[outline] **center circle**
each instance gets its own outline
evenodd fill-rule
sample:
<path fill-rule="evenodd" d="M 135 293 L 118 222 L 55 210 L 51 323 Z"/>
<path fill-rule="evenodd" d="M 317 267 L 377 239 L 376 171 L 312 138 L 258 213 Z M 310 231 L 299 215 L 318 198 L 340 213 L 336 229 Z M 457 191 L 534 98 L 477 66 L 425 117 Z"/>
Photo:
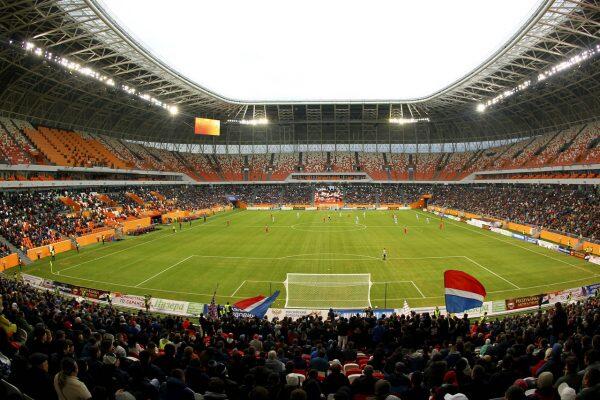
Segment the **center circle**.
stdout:
<path fill-rule="evenodd" d="M 346 232 L 363 230 L 367 228 L 367 226 L 362 224 L 348 223 L 337 223 L 326 222 L 322 223 L 302 223 L 296 224 L 291 226 L 292 229 L 305 232 L 325 233 Z"/>

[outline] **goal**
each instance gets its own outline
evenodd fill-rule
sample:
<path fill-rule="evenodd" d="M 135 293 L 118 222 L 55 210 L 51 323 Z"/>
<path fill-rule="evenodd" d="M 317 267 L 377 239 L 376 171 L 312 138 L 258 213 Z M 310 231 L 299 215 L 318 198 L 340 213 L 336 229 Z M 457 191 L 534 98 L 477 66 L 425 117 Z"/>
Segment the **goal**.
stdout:
<path fill-rule="evenodd" d="M 371 306 L 370 299 L 370 291 L 372 284 L 370 274 L 316 274 L 288 273 L 285 281 L 286 295 L 286 308 L 299 308 L 318 309 L 341 308 L 365 308 Z"/>

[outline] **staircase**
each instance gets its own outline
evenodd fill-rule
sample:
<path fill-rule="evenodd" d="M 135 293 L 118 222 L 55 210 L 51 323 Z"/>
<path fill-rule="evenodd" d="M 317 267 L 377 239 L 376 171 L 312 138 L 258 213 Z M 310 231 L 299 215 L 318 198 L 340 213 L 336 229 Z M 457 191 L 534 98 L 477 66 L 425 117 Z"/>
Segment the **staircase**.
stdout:
<path fill-rule="evenodd" d="M 61 196 L 63 197 L 59 197 L 60 201 L 65 205 L 69 207 L 75 212 L 77 212 L 81 210 L 81 206 L 79 204 L 69 197 Z"/>
<path fill-rule="evenodd" d="M 104 194 L 100 194 L 96 195 L 96 197 L 105 204 L 111 207 L 113 207 L 117 206 L 117 203 L 111 199 L 110 198 L 108 195 Z"/>
<path fill-rule="evenodd" d="M 28 258 L 26 253 L 23 252 L 15 246 L 3 236 L 1 234 L 0 236 L 0 243 L 4 244 L 11 252 L 12 253 L 17 253 L 24 264 L 27 265 L 31 264 L 33 262 Z"/>
<path fill-rule="evenodd" d="M 166 201 L 166 197 L 155 191 L 150 191 L 150 194 L 160 201 Z"/>
<path fill-rule="evenodd" d="M 129 192 L 127 192 L 126 191 L 125 196 L 129 198 L 142 207 L 145 203 L 137 194 Z"/>

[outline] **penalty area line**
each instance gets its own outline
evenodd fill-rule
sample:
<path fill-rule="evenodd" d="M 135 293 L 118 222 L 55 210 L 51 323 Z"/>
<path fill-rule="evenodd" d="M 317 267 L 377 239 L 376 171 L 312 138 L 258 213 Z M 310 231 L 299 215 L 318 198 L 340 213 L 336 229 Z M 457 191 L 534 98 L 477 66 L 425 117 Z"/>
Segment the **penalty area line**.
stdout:
<path fill-rule="evenodd" d="M 234 297 L 237 293 L 242 287 L 246 282 L 246 281 L 245 279 L 231 295 L 230 297 Z"/>
<path fill-rule="evenodd" d="M 194 255 L 191 255 L 176 263 L 162 270 L 148 278 L 137 284 L 135 287 L 139 287 L 143 284 L 153 279 L 175 267 L 194 257 Z"/>
<path fill-rule="evenodd" d="M 415 283 L 415 282 L 411 280 L 410 282 L 412 283 L 412 284 L 422 297 L 422 298 L 426 298 L 426 297 L 423 293 Z"/>

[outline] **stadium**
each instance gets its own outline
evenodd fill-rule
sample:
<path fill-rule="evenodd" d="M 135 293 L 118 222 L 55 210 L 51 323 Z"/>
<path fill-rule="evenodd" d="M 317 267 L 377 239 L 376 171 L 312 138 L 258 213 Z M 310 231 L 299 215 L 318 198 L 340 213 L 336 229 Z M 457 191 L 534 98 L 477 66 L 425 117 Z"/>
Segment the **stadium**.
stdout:
<path fill-rule="evenodd" d="M 242 2 L 75 0 L 0 0 L 0 399 L 78 399 L 469 400 L 600 399 L 600 19 L 600 3 L 592 0 L 530 0 L 434 2 Z"/>

